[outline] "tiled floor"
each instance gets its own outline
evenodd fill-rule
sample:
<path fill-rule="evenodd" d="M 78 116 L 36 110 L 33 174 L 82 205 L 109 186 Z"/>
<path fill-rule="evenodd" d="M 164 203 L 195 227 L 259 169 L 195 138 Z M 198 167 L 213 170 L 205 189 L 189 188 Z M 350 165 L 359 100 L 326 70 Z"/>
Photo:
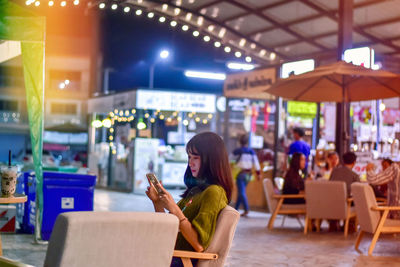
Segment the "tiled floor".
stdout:
<path fill-rule="evenodd" d="M 266 225 L 269 218 L 269 214 L 257 212 L 252 212 L 249 217 L 240 219 L 228 260 L 226 265 L 243 267 L 252 266 L 381 266 L 400 266 L 400 236 L 384 236 L 380 238 L 375 249 L 373 257 L 365 256 L 368 248 L 371 237 L 367 235 L 359 247 L 364 254 L 360 254 L 354 250 L 355 234 L 351 234 L 346 240 L 341 233 L 329 233 L 325 231 L 303 235 L 302 230 L 296 220 L 287 217 L 284 227 L 281 227 L 282 218 L 278 217 L 275 223 L 276 228 L 272 231 L 267 230 Z M 43 266 L 46 250 L 46 245 L 39 245 L 33 244 L 32 235 L 7 235 L 2 235 L 4 256 L 37 266 Z M 95 196 L 95 210 L 100 211 L 110 210 L 115 211 L 152 211 L 152 206 L 145 196 L 97 190 Z M 178 191 L 173 195 L 178 197 Z"/>

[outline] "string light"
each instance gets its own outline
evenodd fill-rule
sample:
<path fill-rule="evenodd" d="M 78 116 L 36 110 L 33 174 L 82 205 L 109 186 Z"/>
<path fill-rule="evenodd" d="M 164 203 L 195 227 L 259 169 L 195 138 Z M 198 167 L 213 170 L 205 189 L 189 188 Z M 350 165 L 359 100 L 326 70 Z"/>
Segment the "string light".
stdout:
<path fill-rule="evenodd" d="M 127 13 L 130 11 L 130 7 L 124 7 L 124 12 Z"/>
<path fill-rule="evenodd" d="M 196 122 L 200 122 L 201 119 L 198 117 L 196 117 L 195 120 Z"/>
<path fill-rule="evenodd" d="M 61 1 L 60 5 L 63 7 L 65 7 L 67 3 L 65 2 L 67 1 Z"/>
<path fill-rule="evenodd" d="M 228 46 L 227 45 L 224 49 L 225 52 L 227 53 L 231 52 L 231 48 Z"/>
<path fill-rule="evenodd" d="M 106 3 L 100 3 L 99 6 L 100 9 L 104 9 L 106 5 L 104 4 Z"/>
<path fill-rule="evenodd" d="M 154 13 L 152 12 L 151 12 L 147 14 L 148 19 L 149 18 L 153 18 L 154 17 Z"/>
<path fill-rule="evenodd" d="M 40 5 L 40 1 L 36 1 L 35 3 L 35 7 L 36 5 L 37 7 Z"/>
<path fill-rule="evenodd" d="M 139 10 L 136 10 L 135 14 L 138 16 L 142 15 L 143 11 L 141 9 L 137 9 Z"/>
<path fill-rule="evenodd" d="M 204 36 L 203 39 L 205 42 L 209 42 L 211 38 L 209 37 L 211 36 Z"/>
<path fill-rule="evenodd" d="M 253 60 L 252 59 L 250 56 L 246 56 L 245 60 L 247 60 L 245 61 L 249 63 Z"/>
<path fill-rule="evenodd" d="M 118 6 L 117 4 L 112 4 L 111 8 L 112 10 L 116 10 Z"/>
<path fill-rule="evenodd" d="M 159 20 L 159 22 L 164 23 L 166 20 L 166 18 L 164 17 L 160 17 Z"/>
<path fill-rule="evenodd" d="M 79 0 L 74 0 L 73 4 L 75 5 L 79 5 Z"/>
<path fill-rule="evenodd" d="M 48 4 L 50 6 L 54 6 L 54 1 L 49 1 Z"/>
<path fill-rule="evenodd" d="M 165 117 L 162 113 L 159 117 L 160 120 L 164 120 Z"/>
<path fill-rule="evenodd" d="M 187 31 L 189 28 L 189 26 L 187 25 L 183 25 L 182 28 L 183 31 Z"/>
<path fill-rule="evenodd" d="M 239 58 L 240 56 L 241 58 L 242 53 L 240 51 L 236 51 L 235 54 L 235 56 Z"/>
<path fill-rule="evenodd" d="M 197 31 L 193 31 L 193 36 L 198 37 L 200 33 Z"/>
<path fill-rule="evenodd" d="M 151 118 L 150 121 L 151 123 L 155 123 L 155 118 Z"/>
<path fill-rule="evenodd" d="M 176 21 L 172 21 L 171 20 L 170 25 L 173 27 L 177 26 L 177 22 Z"/>
<path fill-rule="evenodd" d="M 218 48 L 219 47 L 221 46 L 221 43 L 218 41 L 217 40 L 214 44 L 214 46 Z"/>

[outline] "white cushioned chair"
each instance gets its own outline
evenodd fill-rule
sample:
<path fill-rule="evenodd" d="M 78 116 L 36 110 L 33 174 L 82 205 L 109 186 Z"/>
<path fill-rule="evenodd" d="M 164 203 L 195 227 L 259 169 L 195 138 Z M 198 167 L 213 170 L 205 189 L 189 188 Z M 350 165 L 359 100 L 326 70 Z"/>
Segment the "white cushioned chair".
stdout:
<path fill-rule="evenodd" d="M 373 234 L 373 237 L 368 251 L 368 255 L 372 255 L 376 243 L 381 233 L 400 233 L 400 220 L 386 219 L 390 211 L 400 211 L 400 206 L 378 206 L 376 200 L 373 190 L 367 183 L 353 183 L 351 186 L 357 215 L 359 220 L 360 228 L 355 245 L 355 249 L 357 250 L 365 232 Z"/>
<path fill-rule="evenodd" d="M 196 252 L 176 250 L 174 252 L 174 257 L 180 257 L 185 267 L 191 267 L 192 263 L 190 259 L 200 259 L 196 267 L 223 267 L 226 259 L 228 255 L 234 236 L 237 224 L 239 220 L 240 216 L 238 211 L 231 207 L 227 206 L 222 210 L 218 216 L 215 233 L 208 248 L 203 252 Z"/>
<path fill-rule="evenodd" d="M 270 219 L 268 223 L 268 228 L 271 230 L 273 227 L 275 219 L 278 214 L 285 215 L 296 215 L 305 214 L 306 210 L 305 204 L 283 204 L 284 199 L 294 198 L 298 199 L 299 198 L 304 198 L 304 194 L 275 194 L 273 186 L 271 179 L 265 178 L 263 182 L 264 191 L 268 208 L 271 214 Z M 301 226 L 301 222 L 299 221 L 299 222 Z"/>
<path fill-rule="evenodd" d="M 306 181 L 305 184 L 306 210 L 306 217 L 304 229 L 304 234 L 307 234 L 311 219 L 316 219 L 318 229 L 319 231 L 320 220 L 324 219 L 331 220 L 345 220 L 344 236 L 347 237 L 350 219 L 356 217 L 355 209 L 351 205 L 352 200 L 347 198 L 347 191 L 345 182 L 339 181 L 329 181 L 319 180 L 317 181 Z"/>
<path fill-rule="evenodd" d="M 57 218 L 49 243 L 44 264 L 45 267 L 108 267 L 113 266 L 124 267 L 139 266 L 144 267 L 163 266 L 167 267 L 171 264 L 174 247 L 178 231 L 178 220 L 176 216 L 164 213 L 126 212 L 69 212 L 60 214 Z M 0 267 L 3 263 L 0 259 Z"/>

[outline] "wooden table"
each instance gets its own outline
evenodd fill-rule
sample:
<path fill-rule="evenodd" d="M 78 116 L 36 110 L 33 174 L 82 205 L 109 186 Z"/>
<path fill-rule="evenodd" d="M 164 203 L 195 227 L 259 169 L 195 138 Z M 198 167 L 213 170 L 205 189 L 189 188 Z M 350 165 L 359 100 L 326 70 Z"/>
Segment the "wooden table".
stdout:
<path fill-rule="evenodd" d="M 0 204 L 8 204 L 23 203 L 27 201 L 27 196 L 25 195 L 14 194 L 16 195 L 12 197 L 0 197 Z M 0 238 L 0 256 L 2 256 L 2 248 L 1 235 Z"/>

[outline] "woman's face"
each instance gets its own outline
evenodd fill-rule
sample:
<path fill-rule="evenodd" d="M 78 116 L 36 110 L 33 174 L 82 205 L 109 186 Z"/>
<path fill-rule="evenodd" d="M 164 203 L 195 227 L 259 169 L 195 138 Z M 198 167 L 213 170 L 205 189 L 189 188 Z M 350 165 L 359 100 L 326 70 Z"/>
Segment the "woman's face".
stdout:
<path fill-rule="evenodd" d="M 304 155 L 301 155 L 300 160 L 300 169 L 304 169 L 306 164 L 306 159 Z"/>
<path fill-rule="evenodd" d="M 193 154 L 189 152 L 188 155 L 188 164 L 191 171 L 193 177 L 198 177 L 199 172 L 201 165 L 201 158 L 199 155 Z"/>
<path fill-rule="evenodd" d="M 338 155 L 334 154 L 329 157 L 328 158 L 329 163 L 330 161 L 330 166 L 333 168 L 337 166 L 339 163 L 339 159 Z"/>

